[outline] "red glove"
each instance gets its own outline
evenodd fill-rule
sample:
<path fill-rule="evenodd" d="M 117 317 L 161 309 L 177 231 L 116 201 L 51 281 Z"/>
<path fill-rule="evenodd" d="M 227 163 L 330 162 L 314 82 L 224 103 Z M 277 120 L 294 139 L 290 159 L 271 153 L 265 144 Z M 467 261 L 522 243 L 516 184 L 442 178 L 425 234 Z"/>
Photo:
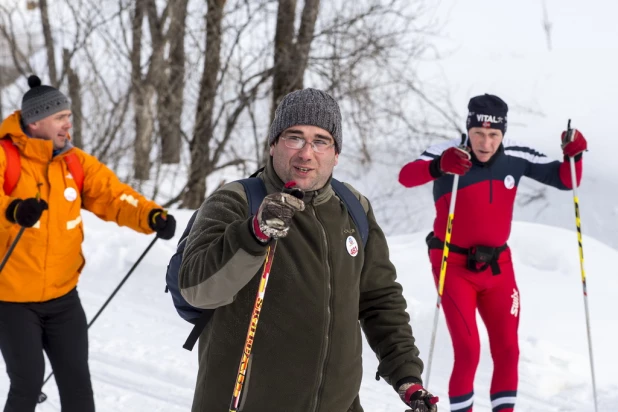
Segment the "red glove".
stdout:
<path fill-rule="evenodd" d="M 575 157 L 580 154 L 587 150 L 587 142 L 583 135 L 576 129 L 574 129 L 571 135 L 571 140 L 568 140 L 567 134 L 566 130 L 562 132 L 561 137 L 563 154 L 568 157 Z"/>
<path fill-rule="evenodd" d="M 471 160 L 470 162 L 471 157 L 470 153 L 465 150 L 458 147 L 450 147 L 441 154 L 439 163 L 440 169 L 443 173 L 462 175 L 468 172 L 472 165 Z"/>
<path fill-rule="evenodd" d="M 412 409 L 405 412 L 437 412 L 437 405 L 439 398 L 433 395 L 426 390 L 418 383 L 405 383 L 399 387 L 398 393 L 403 402 Z"/>

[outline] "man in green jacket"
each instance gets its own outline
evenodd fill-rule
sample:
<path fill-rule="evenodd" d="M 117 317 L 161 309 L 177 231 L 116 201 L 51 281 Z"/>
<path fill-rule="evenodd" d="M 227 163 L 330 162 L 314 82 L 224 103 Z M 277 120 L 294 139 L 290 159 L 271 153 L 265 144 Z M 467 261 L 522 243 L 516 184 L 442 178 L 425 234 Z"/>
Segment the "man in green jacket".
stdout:
<path fill-rule="evenodd" d="M 421 375 L 423 368 L 411 329 L 401 286 L 396 281 L 396 270 L 389 258 L 387 242 L 367 199 L 348 185 L 361 202 L 368 216 L 369 234 L 365 248 L 359 247 L 360 235 L 342 201 L 335 195 L 330 183 L 342 146 L 341 116 L 338 104 L 330 95 L 314 88 L 289 93 L 278 106 L 269 136 L 271 158 L 261 175 L 268 193 L 255 216 L 251 216 L 243 186 L 239 183 L 230 183 L 217 190 L 202 205 L 189 235 L 179 274 L 179 283 L 183 297 L 194 307 L 217 310 L 199 339 L 199 369 L 192 412 L 216 412 L 228 410 L 257 290 L 267 248 L 272 239 L 279 239 L 244 385 L 241 406 L 242 412 L 362 412 L 359 394 L 362 375 L 362 328 L 379 361 L 378 373 L 391 385 L 413 412 L 435 412 L 437 399 L 422 387 Z M 302 200 L 283 192 L 284 184 L 293 181 L 305 194 Z M 356 243 L 357 248 L 346 248 L 346 242 Z"/>

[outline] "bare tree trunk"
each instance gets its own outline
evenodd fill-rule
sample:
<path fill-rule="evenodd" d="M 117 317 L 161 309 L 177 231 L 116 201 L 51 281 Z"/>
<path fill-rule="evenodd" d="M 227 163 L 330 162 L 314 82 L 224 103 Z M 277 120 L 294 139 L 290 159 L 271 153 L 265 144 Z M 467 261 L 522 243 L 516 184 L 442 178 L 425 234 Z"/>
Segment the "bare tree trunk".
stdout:
<path fill-rule="evenodd" d="M 134 38 L 140 40 L 133 44 L 132 57 L 132 83 L 135 99 L 135 110 L 136 136 L 134 146 L 134 177 L 139 180 L 148 180 L 150 176 L 150 153 L 152 149 L 155 118 L 155 113 L 153 105 L 155 94 L 165 83 L 166 78 L 164 69 L 163 58 L 165 43 L 162 27 L 164 25 L 166 10 L 159 19 L 155 0 L 136 0 L 136 12 L 133 29 L 134 33 Z M 145 15 L 149 24 L 152 44 L 152 50 L 149 67 L 146 75 L 142 77 L 140 65 L 141 45 L 142 37 L 141 26 Z"/>
<path fill-rule="evenodd" d="M 52 86 L 58 88 L 58 78 L 56 69 L 55 56 L 54 42 L 52 37 L 51 30 L 48 13 L 47 0 L 39 0 L 39 5 L 41 12 L 41 16 L 43 33 L 45 41 L 45 47 L 46 47 L 49 70 L 50 81 Z"/>
<path fill-rule="evenodd" d="M 182 198 L 182 207 L 194 209 L 198 208 L 205 197 L 206 191 L 206 177 L 213 167 L 210 161 L 210 150 L 209 145 L 213 135 L 213 116 L 214 106 L 217 89 L 217 76 L 221 68 L 221 55 L 222 28 L 223 10 L 227 0 L 207 0 L 208 10 L 206 16 L 206 50 L 197 108 L 193 137 L 190 145 L 191 153 L 191 163 L 187 188 Z"/>
<path fill-rule="evenodd" d="M 296 71 L 290 81 L 291 82 L 290 91 L 302 89 L 303 87 L 304 74 L 307 68 L 311 46 L 314 36 L 315 27 L 320 5 L 320 0 L 305 0 L 305 4 L 301 18 L 301 22 L 298 33 L 295 50 L 295 60 L 293 65 Z"/>
<path fill-rule="evenodd" d="M 169 54 L 166 66 L 166 73 L 165 80 L 158 89 L 158 115 L 159 131 L 161 138 L 161 161 L 165 164 L 178 164 L 180 160 L 181 138 L 181 119 L 183 108 L 185 65 L 185 23 L 187 15 L 188 0 L 170 0 L 170 22 L 168 30 Z"/>
<path fill-rule="evenodd" d="M 76 72 L 70 67 L 70 53 L 68 49 L 64 48 L 63 51 L 63 67 L 67 74 L 68 82 L 68 90 L 71 101 L 72 119 L 73 127 L 71 136 L 73 144 L 77 147 L 83 149 L 82 132 L 82 122 L 83 116 L 82 111 L 81 88 L 80 80 Z"/>
<path fill-rule="evenodd" d="M 315 25 L 319 10 L 320 0 L 305 0 L 298 35 L 294 34 L 294 26 L 296 11 L 296 0 L 280 0 L 277 17 L 277 23 L 274 44 L 274 63 L 273 92 L 271 110 L 271 123 L 274 118 L 276 108 L 285 95 L 295 90 L 303 89 L 304 74 L 307 67 L 310 49 L 314 33 Z M 268 148 L 266 143 L 264 154 L 264 160 L 268 155 Z"/>
<path fill-rule="evenodd" d="M 273 96 L 271 108 L 271 120 L 274 119 L 274 113 L 283 96 L 289 93 L 289 78 L 293 76 L 289 73 L 292 69 L 290 62 L 294 57 L 294 26 L 296 10 L 296 0 L 279 0 L 276 29 L 274 41 L 274 63 L 273 88 Z"/>
<path fill-rule="evenodd" d="M 134 177 L 139 180 L 145 180 L 149 179 L 150 161 L 149 157 L 152 143 L 153 121 L 153 114 L 151 108 L 151 101 L 154 95 L 154 88 L 142 80 L 140 60 L 141 56 L 142 26 L 144 16 L 145 0 L 137 0 L 135 4 L 135 12 L 132 23 L 132 43 L 131 58 L 132 74 L 131 76 L 134 101 L 135 119 L 134 164 Z"/>

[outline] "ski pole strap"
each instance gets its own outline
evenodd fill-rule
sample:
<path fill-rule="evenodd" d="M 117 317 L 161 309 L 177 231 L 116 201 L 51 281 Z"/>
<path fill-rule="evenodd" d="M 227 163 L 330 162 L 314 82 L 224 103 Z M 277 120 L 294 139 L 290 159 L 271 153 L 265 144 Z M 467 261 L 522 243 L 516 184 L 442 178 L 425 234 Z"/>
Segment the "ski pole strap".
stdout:
<path fill-rule="evenodd" d="M 183 348 L 192 351 L 192 350 L 200 336 L 203 330 L 210 320 L 213 314 L 214 314 L 214 310 L 204 310 L 196 321 L 192 329 L 183 346 Z"/>
<path fill-rule="evenodd" d="M 501 253 L 508 248 L 508 243 L 498 247 L 483 246 L 479 245 L 465 248 L 449 243 L 449 251 L 455 253 L 465 255 L 467 256 L 467 269 L 478 274 L 491 266 L 493 276 L 501 273 L 498 260 Z M 435 236 L 433 231 L 428 234 L 426 238 L 426 242 L 429 249 L 438 249 L 442 250 L 444 247 L 444 242 Z"/>

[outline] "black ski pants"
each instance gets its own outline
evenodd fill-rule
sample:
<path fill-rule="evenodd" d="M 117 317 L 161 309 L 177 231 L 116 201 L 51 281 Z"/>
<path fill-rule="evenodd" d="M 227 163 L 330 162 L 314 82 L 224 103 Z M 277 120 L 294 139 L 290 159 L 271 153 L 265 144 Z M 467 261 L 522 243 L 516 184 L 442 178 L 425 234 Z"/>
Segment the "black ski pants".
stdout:
<path fill-rule="evenodd" d="M 65 295 L 49 301 L 37 303 L 22 303 L 0 302 L 0 347 L 10 380 L 10 387 L 4 412 L 34 412 L 44 377 L 45 367 L 43 350 L 46 352 L 52 366 L 59 392 L 62 412 L 94 412 L 95 408 L 88 364 L 88 342 L 86 317 L 76 289 Z"/>

